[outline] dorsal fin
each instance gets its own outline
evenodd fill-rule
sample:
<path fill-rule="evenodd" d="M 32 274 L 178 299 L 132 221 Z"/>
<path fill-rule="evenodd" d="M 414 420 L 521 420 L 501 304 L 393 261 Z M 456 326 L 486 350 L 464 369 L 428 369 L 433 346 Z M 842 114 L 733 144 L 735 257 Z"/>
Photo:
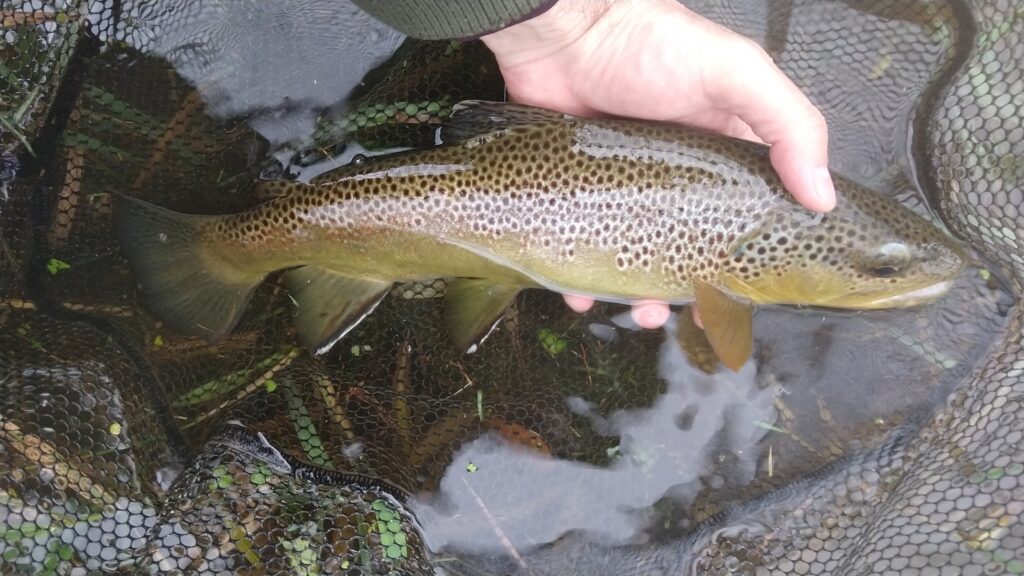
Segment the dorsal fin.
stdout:
<path fill-rule="evenodd" d="M 502 133 L 507 133 L 511 128 L 534 125 L 555 121 L 564 121 L 566 114 L 524 105 L 474 100 L 466 100 L 453 105 L 453 117 L 440 128 L 439 137 L 440 142 L 446 144 L 460 143 L 482 138 L 486 139 Z"/>
<path fill-rule="evenodd" d="M 254 194 L 258 200 L 262 202 L 291 195 L 310 187 L 310 185 L 305 183 L 288 180 L 264 180 L 256 183 L 254 187 Z"/>

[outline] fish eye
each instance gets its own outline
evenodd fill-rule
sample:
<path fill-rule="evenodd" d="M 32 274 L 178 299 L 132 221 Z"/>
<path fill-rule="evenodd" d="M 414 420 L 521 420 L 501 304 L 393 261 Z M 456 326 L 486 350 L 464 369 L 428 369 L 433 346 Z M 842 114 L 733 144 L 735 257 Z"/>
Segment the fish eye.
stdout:
<path fill-rule="evenodd" d="M 910 259 L 910 250 L 906 245 L 898 242 L 892 242 L 881 246 L 871 259 L 869 271 L 872 276 L 880 278 L 889 278 L 897 275 L 903 269 Z"/>
<path fill-rule="evenodd" d="M 899 268 L 895 266 L 887 265 L 882 265 L 871 268 L 871 274 L 876 277 L 882 278 L 886 278 L 894 276 L 899 272 Z"/>

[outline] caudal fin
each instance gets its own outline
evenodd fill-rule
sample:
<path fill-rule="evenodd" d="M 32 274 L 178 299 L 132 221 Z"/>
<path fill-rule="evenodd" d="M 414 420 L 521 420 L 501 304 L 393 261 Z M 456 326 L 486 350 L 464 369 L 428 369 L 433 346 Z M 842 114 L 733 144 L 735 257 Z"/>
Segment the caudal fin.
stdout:
<path fill-rule="evenodd" d="M 232 330 L 247 305 L 253 290 L 263 279 L 263 275 L 246 273 L 223 262 L 212 263 L 202 252 L 201 226 L 219 217 L 180 214 L 130 197 L 115 195 L 114 222 L 122 249 L 140 285 L 148 307 L 167 325 L 178 332 L 202 337 L 215 343 Z"/>

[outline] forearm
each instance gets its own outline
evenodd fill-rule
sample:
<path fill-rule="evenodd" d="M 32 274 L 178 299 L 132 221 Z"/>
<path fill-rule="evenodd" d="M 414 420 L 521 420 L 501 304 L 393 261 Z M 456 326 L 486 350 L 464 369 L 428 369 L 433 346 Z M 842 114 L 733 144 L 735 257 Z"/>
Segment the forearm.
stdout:
<path fill-rule="evenodd" d="M 484 36 L 483 40 L 495 54 L 503 56 L 502 67 L 516 66 L 536 60 L 561 51 L 584 35 L 609 9 L 616 0 L 559 0 L 542 13 Z"/>

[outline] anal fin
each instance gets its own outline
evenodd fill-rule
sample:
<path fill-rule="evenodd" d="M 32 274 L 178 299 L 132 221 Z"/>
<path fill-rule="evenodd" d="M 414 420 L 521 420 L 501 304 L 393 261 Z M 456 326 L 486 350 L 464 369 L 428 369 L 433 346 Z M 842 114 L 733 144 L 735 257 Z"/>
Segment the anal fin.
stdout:
<path fill-rule="evenodd" d="M 736 300 L 715 287 L 700 280 L 694 280 L 696 302 L 708 340 L 721 361 L 729 370 L 738 371 L 751 355 L 753 346 L 752 335 L 752 308 L 749 304 Z"/>
<path fill-rule="evenodd" d="M 327 351 L 376 307 L 391 288 L 392 282 L 346 276 L 318 266 L 304 266 L 282 274 L 297 305 L 295 320 L 300 343 L 314 354 L 321 354 Z"/>
<path fill-rule="evenodd" d="M 484 340 L 500 319 L 522 287 L 497 283 L 487 279 L 477 279 L 457 278 L 449 280 L 445 295 L 446 302 L 445 319 L 450 338 L 460 352 L 469 352 Z"/>

